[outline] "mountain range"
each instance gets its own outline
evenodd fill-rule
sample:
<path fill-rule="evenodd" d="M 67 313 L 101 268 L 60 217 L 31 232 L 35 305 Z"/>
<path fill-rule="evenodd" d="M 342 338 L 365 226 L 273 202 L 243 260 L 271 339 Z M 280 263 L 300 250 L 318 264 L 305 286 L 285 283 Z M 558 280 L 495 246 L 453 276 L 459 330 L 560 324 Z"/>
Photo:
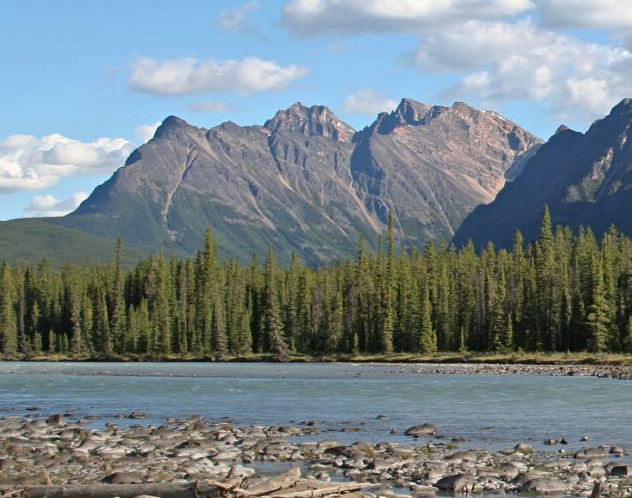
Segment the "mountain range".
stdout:
<path fill-rule="evenodd" d="M 521 174 L 501 190 L 493 202 L 477 207 L 465 220 L 457 231 L 453 240 L 458 245 L 463 245 L 471 238 L 479 248 L 491 241 L 498 247 L 509 247 L 515 232 L 519 228 L 527 242 L 537 238 L 544 206 L 548 206 L 553 225 L 568 226 L 576 230 L 581 226 L 590 227 L 597 236 L 608 230 L 611 225 L 628 235 L 632 235 L 632 99 L 625 99 L 615 106 L 607 116 L 594 122 L 584 134 L 562 126 L 557 131 L 537 152 L 528 162 Z"/>
<path fill-rule="evenodd" d="M 535 159 L 543 156 L 541 140 L 493 111 L 480 111 L 458 101 L 449 107 L 427 105 L 405 98 L 392 113 L 380 113 L 372 124 L 357 132 L 325 106 L 306 107 L 299 103 L 280 111 L 262 125 L 240 126 L 230 121 L 209 129 L 196 127 L 172 115 L 164 120 L 151 140 L 134 151 L 112 177 L 99 187 L 72 213 L 64 217 L 21 220 L 0 223 L 4 240 L 0 245 L 0 256 L 10 260 L 47 256 L 52 259 L 101 259 L 104 248 L 111 254 L 112 240 L 121 237 L 130 256 L 163 249 L 189 255 L 201 247 L 204 230 L 209 226 L 215 235 L 220 255 L 247 262 L 254 252 L 262 256 L 270 245 L 281 262 L 287 262 L 293 250 L 307 263 L 316 265 L 355 255 L 360 236 L 373 249 L 385 231 L 388 216 L 392 212 L 396 237 L 403 250 L 442 238 L 450 240 L 466 217 L 480 204 L 492 202 L 505 183 L 517 185 Z M 554 140 L 573 135 L 570 131 L 557 134 Z M 27 256 L 23 248 L 25 239 L 29 241 Z"/>

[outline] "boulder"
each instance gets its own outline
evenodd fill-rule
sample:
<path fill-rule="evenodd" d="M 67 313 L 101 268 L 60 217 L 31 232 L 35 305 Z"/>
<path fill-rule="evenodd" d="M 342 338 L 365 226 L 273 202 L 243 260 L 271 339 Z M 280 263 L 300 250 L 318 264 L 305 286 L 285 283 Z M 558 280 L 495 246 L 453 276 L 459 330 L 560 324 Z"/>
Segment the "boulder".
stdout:
<path fill-rule="evenodd" d="M 609 447 L 594 447 L 592 448 L 587 448 L 577 452 L 572 456 L 576 459 L 603 458 L 608 457 Z"/>
<path fill-rule="evenodd" d="M 138 484 L 143 482 L 143 477 L 140 473 L 136 472 L 115 472 L 103 478 L 102 482 L 110 484 Z"/>
<path fill-rule="evenodd" d="M 533 446 L 523 443 L 519 443 L 514 446 L 514 451 L 524 454 L 529 454 L 533 453 L 534 449 Z"/>
<path fill-rule="evenodd" d="M 437 428 L 434 424 L 428 423 L 423 424 L 410 427 L 405 431 L 405 435 L 414 437 L 418 437 L 426 435 L 433 435 L 437 434 Z"/>
<path fill-rule="evenodd" d="M 467 493 L 471 491 L 474 485 L 474 478 L 469 474 L 454 474 L 452 475 L 445 476 L 437 481 L 433 486 L 439 489 L 439 490 L 457 493 Z"/>
<path fill-rule="evenodd" d="M 616 465 L 612 467 L 611 466 L 609 473 L 611 476 L 618 477 L 628 476 L 632 475 L 632 465 Z"/>
<path fill-rule="evenodd" d="M 569 485 L 566 483 L 558 479 L 549 477 L 539 477 L 525 482 L 521 487 L 521 492 L 528 492 L 541 495 L 562 494 L 569 492 Z"/>

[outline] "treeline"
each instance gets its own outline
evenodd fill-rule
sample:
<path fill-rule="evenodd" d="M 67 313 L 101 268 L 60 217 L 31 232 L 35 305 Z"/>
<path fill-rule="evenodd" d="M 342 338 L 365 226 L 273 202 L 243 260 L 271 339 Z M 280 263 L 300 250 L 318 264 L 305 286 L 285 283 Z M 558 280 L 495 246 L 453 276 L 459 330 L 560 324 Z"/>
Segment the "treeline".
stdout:
<path fill-rule="evenodd" d="M 0 348 L 4 357 L 62 354 L 96 358 L 123 357 L 163 358 L 175 355 L 218 358 L 268 352 L 281 360 L 292 352 L 309 354 L 462 351 L 546 351 L 632 352 L 632 240 L 611 229 L 599 242 L 588 228 L 575 235 L 568 228 L 551 229 L 549 213 L 545 210 L 539 239 L 526 247 L 518 232 L 512 250 L 496 250 L 490 245 L 478 255 L 471 244 L 460 250 L 442 243 L 405 255 L 394 254 L 392 222 L 383 249 L 373 256 L 366 253 L 360 240 L 357 259 L 317 270 L 304 265 L 294 256 L 288 268 L 279 268 L 270 249 L 262 266 L 256 258 L 245 268 L 233 260 L 219 262 L 212 235 L 207 231 L 204 248 L 192 259 L 165 258 L 162 253 L 141 262 L 131 270 L 122 269 L 120 241 L 112 264 L 100 266 L 65 266 L 55 272 L 45 261 L 35 266 L 0 266 Z"/>

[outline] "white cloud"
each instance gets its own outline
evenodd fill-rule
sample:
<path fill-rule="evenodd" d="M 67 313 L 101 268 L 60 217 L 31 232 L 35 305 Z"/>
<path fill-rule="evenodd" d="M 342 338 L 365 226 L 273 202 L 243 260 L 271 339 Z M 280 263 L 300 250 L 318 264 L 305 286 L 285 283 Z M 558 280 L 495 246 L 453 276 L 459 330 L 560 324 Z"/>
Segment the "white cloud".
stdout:
<path fill-rule="evenodd" d="M 354 114 L 373 115 L 377 114 L 380 112 L 393 110 L 397 105 L 397 101 L 386 98 L 373 89 L 364 89 L 348 96 L 343 103 L 343 112 Z"/>
<path fill-rule="evenodd" d="M 240 60 L 217 61 L 213 60 L 199 61 L 190 57 L 161 61 L 157 61 L 148 57 L 139 57 L 132 64 L 132 73 L 129 79 L 130 85 L 139 91 L 161 95 L 180 95 L 207 92 L 226 92 L 235 91 L 241 94 L 248 94 L 282 89 L 290 82 L 305 75 L 308 70 L 296 65 L 281 66 L 274 61 L 251 57 Z"/>
<path fill-rule="evenodd" d="M 60 200 L 52 195 L 37 195 L 33 197 L 29 205 L 23 209 L 24 217 L 40 217 L 63 216 L 75 210 L 79 205 L 84 200 L 88 197 L 87 193 L 80 192 L 74 194 L 69 198 Z"/>
<path fill-rule="evenodd" d="M 217 25 L 226 30 L 233 31 L 238 31 L 243 30 L 246 26 L 246 15 L 250 12 L 259 9 L 260 5 L 256 0 L 245 4 L 239 7 L 232 12 L 227 9 L 223 9 L 216 21 Z"/>
<path fill-rule="evenodd" d="M 441 72 L 449 72 L 461 75 L 461 82 L 447 94 L 453 98 L 474 98 L 498 105 L 505 99 L 522 98 L 544 102 L 555 114 L 586 114 L 590 117 L 599 117 L 624 96 L 632 93 L 632 53 L 622 48 L 602 44 L 590 43 L 534 25 L 531 20 L 515 23 L 470 21 L 426 37 L 415 56 L 416 62 L 426 69 Z"/>
<path fill-rule="evenodd" d="M 0 194 L 24 190 L 42 189 L 55 185 L 61 178 L 73 176 L 109 174 L 122 164 L 134 147 L 132 143 L 122 138 L 100 138 L 92 142 L 83 142 L 71 139 L 59 134 L 52 134 L 40 138 L 30 135 L 18 135 L 10 136 L 0 142 Z"/>
<path fill-rule="evenodd" d="M 151 124 L 146 125 L 142 125 L 136 128 L 135 131 L 136 136 L 140 139 L 143 144 L 150 140 L 154 136 L 155 132 L 162 122 L 158 121 Z"/>
<path fill-rule="evenodd" d="M 609 30 L 615 30 L 632 27 L 632 5 L 629 0 L 538 0 L 538 9 L 544 25 L 559 28 L 563 27 L 580 28 L 597 28 Z"/>
<path fill-rule="evenodd" d="M 335 33 L 398 32 L 404 30 L 416 30 L 450 22 L 458 22 L 470 19 L 491 20 L 510 18 L 534 8 L 534 3 L 530 0 L 351 0 L 292 0 L 283 8 L 283 23 L 296 33 L 303 36 L 315 36 L 326 33 Z"/>
<path fill-rule="evenodd" d="M 204 113 L 218 113 L 227 112 L 233 108 L 229 105 L 220 101 L 199 101 L 201 102 L 196 102 L 190 105 L 189 109 L 195 112 Z"/>

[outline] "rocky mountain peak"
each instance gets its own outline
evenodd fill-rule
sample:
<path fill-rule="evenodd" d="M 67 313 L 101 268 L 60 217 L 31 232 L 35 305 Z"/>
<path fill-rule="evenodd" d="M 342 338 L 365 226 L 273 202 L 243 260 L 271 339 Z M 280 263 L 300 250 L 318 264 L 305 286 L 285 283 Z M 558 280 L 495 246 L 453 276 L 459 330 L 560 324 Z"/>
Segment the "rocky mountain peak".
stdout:
<path fill-rule="evenodd" d="M 156 130 L 154 137 L 155 138 L 163 137 L 168 135 L 168 134 L 193 128 L 191 125 L 182 119 L 176 116 L 170 115 L 163 120 L 161 124 Z"/>
<path fill-rule="evenodd" d="M 556 130 L 554 134 L 555 135 L 557 135 L 566 131 L 570 130 L 570 128 L 564 124 L 561 124 Z"/>
<path fill-rule="evenodd" d="M 297 133 L 306 136 L 321 136 L 330 138 L 339 142 L 350 142 L 355 132 L 353 128 L 342 121 L 326 106 L 318 106 L 306 107 L 298 101 L 287 109 L 278 111 L 275 116 L 264 124 L 264 127 L 272 133 Z"/>
<path fill-rule="evenodd" d="M 456 101 L 451 105 L 450 110 L 453 112 L 468 116 L 471 115 L 477 115 L 482 112 L 473 108 L 467 104 L 459 101 Z M 495 112 L 494 114 L 498 116 Z"/>
<path fill-rule="evenodd" d="M 400 118 L 402 124 L 409 124 L 413 125 L 422 123 L 431 107 L 424 104 L 408 98 L 403 98 L 398 106 L 392 114 Z"/>
<path fill-rule="evenodd" d="M 431 111 L 431 107 L 409 98 L 403 98 L 395 110 L 390 113 L 383 112 L 378 115 L 375 122 L 365 130 L 377 130 L 378 133 L 383 134 L 391 133 L 396 127 L 400 126 L 411 125 L 415 126 L 425 124 L 427 119 L 427 114 Z"/>
<path fill-rule="evenodd" d="M 610 113 L 603 118 L 596 120 L 590 127 L 586 134 L 587 136 L 606 135 L 619 135 L 627 131 L 632 125 L 632 98 L 626 98 L 621 101 L 611 109 Z"/>

